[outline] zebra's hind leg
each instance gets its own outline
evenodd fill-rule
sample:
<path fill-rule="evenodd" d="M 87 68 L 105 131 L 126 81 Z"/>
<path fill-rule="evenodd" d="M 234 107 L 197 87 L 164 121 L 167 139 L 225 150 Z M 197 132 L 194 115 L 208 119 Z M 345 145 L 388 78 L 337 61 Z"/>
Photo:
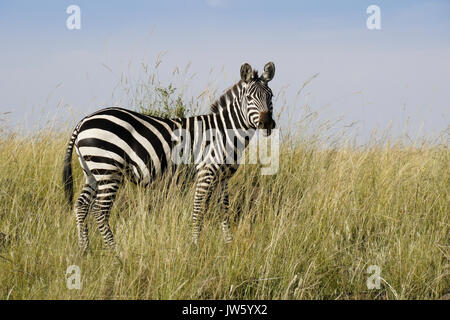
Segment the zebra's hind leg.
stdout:
<path fill-rule="evenodd" d="M 115 181 L 108 181 L 100 183 L 93 207 L 93 213 L 98 226 L 100 232 L 103 237 L 105 245 L 108 249 L 115 249 L 115 243 L 113 234 L 109 225 L 109 221 L 110 213 L 112 207 L 118 190 L 121 182 Z"/>
<path fill-rule="evenodd" d="M 86 218 L 89 212 L 90 207 L 93 202 L 96 193 L 95 188 L 96 188 L 95 181 L 91 181 L 92 183 L 87 183 L 83 188 L 81 193 L 76 202 L 74 210 L 75 212 L 78 232 L 78 236 L 79 246 L 83 253 L 85 253 L 89 247 L 88 228 Z"/>

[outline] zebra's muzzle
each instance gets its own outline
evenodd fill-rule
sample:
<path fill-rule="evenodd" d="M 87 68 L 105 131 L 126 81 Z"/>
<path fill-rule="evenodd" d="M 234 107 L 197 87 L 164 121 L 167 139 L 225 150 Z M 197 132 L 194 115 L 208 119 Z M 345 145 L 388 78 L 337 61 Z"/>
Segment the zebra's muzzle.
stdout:
<path fill-rule="evenodd" d="M 258 127 L 260 129 L 267 130 L 267 136 L 270 136 L 271 132 L 271 130 L 275 128 L 276 124 L 274 120 L 272 118 L 272 113 L 270 112 L 260 112 L 259 122 Z"/>

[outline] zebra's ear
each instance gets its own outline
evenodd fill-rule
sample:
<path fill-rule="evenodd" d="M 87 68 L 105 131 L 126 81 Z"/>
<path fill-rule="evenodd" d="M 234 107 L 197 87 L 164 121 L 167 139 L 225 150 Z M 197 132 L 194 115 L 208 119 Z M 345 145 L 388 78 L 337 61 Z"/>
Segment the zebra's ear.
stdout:
<path fill-rule="evenodd" d="M 275 72 L 275 66 L 273 62 L 269 62 L 265 65 L 264 70 L 264 71 L 261 77 L 265 82 L 268 82 L 272 80 L 274 76 Z"/>
<path fill-rule="evenodd" d="M 247 63 L 245 63 L 241 66 L 240 73 L 242 81 L 247 82 L 251 80 L 252 76 L 252 70 L 251 66 Z"/>

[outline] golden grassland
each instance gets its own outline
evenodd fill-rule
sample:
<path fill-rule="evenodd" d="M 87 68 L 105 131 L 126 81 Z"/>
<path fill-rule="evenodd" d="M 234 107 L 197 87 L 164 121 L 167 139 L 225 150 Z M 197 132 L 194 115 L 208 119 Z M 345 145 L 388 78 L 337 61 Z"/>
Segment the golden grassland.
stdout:
<path fill-rule="evenodd" d="M 111 215 L 111 224 L 118 248 L 114 253 L 104 249 L 103 242 L 93 219 L 89 219 L 91 252 L 83 256 L 78 249 L 75 219 L 65 200 L 61 180 L 62 163 L 70 132 L 43 131 L 32 136 L 5 135 L 0 141 L 0 299 L 438 299 L 450 291 L 449 270 L 449 219 L 450 155 L 447 145 L 370 144 L 361 148 L 346 147 L 324 148 L 315 142 L 304 139 L 296 143 L 283 142 L 280 148 L 280 166 L 277 175 L 262 176 L 257 165 L 242 166 L 230 184 L 233 243 L 224 245 L 220 228 L 220 208 L 217 195 L 213 196 L 198 249 L 191 246 L 191 221 L 193 187 L 174 184 L 167 187 L 163 180 L 146 189 L 127 183 L 122 187 Z M 66 285 L 66 268 L 77 264 L 81 271 L 82 286 L 81 290 L 69 290 Z M 371 264 L 381 268 L 380 289 L 368 289 L 366 282 L 370 274 L 367 270 Z M 84 180 L 75 155 L 73 161 L 76 197 Z"/>

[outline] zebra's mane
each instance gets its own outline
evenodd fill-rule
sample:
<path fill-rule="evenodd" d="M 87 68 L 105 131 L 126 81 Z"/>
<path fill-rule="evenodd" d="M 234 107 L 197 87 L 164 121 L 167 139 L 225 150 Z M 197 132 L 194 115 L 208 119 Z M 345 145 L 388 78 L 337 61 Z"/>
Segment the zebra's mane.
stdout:
<path fill-rule="evenodd" d="M 233 91 L 237 91 L 235 90 L 242 85 L 242 80 L 239 80 L 238 82 L 226 90 L 225 91 L 215 102 L 211 104 L 210 109 L 211 113 L 217 113 L 221 110 L 226 106 L 226 102 L 227 100 L 231 100 L 233 96 Z M 257 70 L 253 70 L 252 75 L 252 80 L 256 80 L 259 79 L 258 71 Z"/>

